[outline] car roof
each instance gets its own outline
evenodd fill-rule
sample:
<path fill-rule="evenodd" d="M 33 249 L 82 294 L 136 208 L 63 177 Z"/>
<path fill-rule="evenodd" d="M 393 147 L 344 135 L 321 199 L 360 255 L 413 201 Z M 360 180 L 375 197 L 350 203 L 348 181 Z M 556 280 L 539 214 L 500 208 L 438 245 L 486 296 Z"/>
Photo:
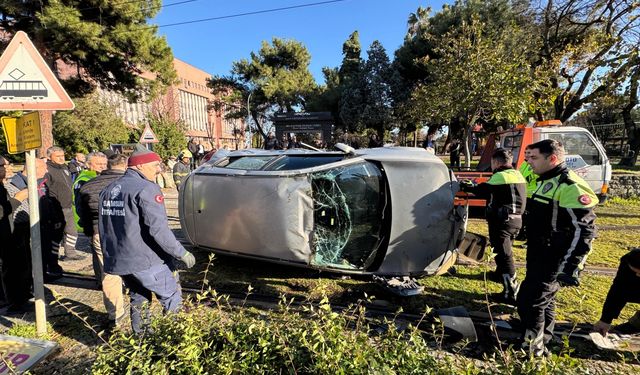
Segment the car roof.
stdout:
<path fill-rule="evenodd" d="M 422 148 L 410 147 L 380 147 L 378 148 L 366 148 L 354 150 L 353 155 L 363 157 L 372 160 L 396 160 L 396 159 L 422 161 L 426 159 L 440 160 L 438 157 Z M 230 157 L 253 156 L 271 156 L 290 155 L 294 156 L 337 155 L 343 155 L 347 153 L 337 150 L 319 150 L 299 149 L 277 150 L 268 150 L 252 148 L 228 152 L 225 156 Z"/>

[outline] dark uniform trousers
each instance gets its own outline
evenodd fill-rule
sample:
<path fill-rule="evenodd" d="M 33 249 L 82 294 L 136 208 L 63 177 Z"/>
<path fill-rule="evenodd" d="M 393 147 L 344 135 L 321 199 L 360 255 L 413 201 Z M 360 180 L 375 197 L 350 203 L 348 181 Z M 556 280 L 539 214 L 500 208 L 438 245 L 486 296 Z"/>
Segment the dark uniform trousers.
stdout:
<path fill-rule="evenodd" d="M 520 287 L 517 301 L 518 313 L 525 328 L 531 329 L 539 335 L 538 337 L 525 337 L 526 340 L 538 341 L 546 344 L 551 340 L 555 324 L 555 295 L 560 288 L 557 278 L 559 268 L 563 257 L 559 252 L 549 245 L 535 242 L 530 239 L 527 248 L 526 277 Z"/>
<path fill-rule="evenodd" d="M 502 219 L 494 219 L 488 218 L 489 239 L 493 250 L 496 254 L 495 260 L 497 267 L 496 271 L 500 274 L 508 274 L 512 276 L 516 273 L 513 257 L 512 243 L 519 231 L 522 221 L 519 215 L 511 218 L 506 222 Z"/>
<path fill-rule="evenodd" d="M 129 289 L 130 303 L 130 312 L 132 327 L 135 333 L 140 333 L 149 324 L 150 316 L 149 308 L 154 292 L 162 307 L 164 312 L 173 312 L 178 311 L 181 306 L 182 300 L 181 289 L 179 284 L 177 272 L 172 272 L 171 268 L 165 264 L 159 264 L 145 270 L 122 276 L 125 286 Z"/>

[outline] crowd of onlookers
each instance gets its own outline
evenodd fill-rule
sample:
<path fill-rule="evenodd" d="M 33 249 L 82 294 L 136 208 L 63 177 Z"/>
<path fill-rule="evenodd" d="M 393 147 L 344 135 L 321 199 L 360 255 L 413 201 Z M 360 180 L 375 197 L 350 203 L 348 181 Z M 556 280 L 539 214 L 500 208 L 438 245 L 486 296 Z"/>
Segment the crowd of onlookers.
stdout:
<path fill-rule="evenodd" d="M 130 157 L 107 149 L 100 152 L 77 153 L 67 162 L 63 148 L 53 146 L 46 150 L 46 156 L 36 159 L 36 176 L 38 196 L 40 237 L 43 275 L 46 283 L 62 277 L 67 263 L 86 259 L 87 255 L 76 248 L 79 233 L 83 233 L 90 239 L 92 262 L 95 276 L 104 293 L 104 301 L 111 326 L 115 326 L 124 314 L 123 281 L 121 277 L 104 271 L 104 260 L 99 233 L 100 192 L 111 183 L 123 177 L 128 169 L 132 169 Z M 0 156 L 0 240 L 2 244 L 0 252 L 0 307 L 6 307 L 5 314 L 22 314 L 33 310 L 30 212 L 27 185 L 28 169 L 17 170 L 6 158 Z M 187 148 L 176 157 L 169 158 L 165 164 L 160 161 L 150 180 L 154 182 L 162 182 L 167 187 L 179 187 L 185 178 L 203 157 L 201 149 L 195 152 L 202 157 L 194 163 L 195 158 Z M 173 171 L 173 176 L 169 175 L 168 171 Z"/>
<path fill-rule="evenodd" d="M 278 139 L 273 131 L 268 132 L 263 145 L 264 150 L 283 150 L 301 148 L 310 146 L 319 149 L 326 149 L 329 147 L 329 143 L 318 138 L 313 138 L 309 145 L 306 145 L 298 139 L 298 136 L 294 133 L 284 133 L 280 139 Z M 383 147 L 384 143 L 377 134 L 371 134 L 368 138 L 368 143 L 361 143 L 361 140 L 359 136 L 345 132 L 336 139 L 335 139 L 330 142 L 342 143 L 352 147 L 355 149 L 359 149 L 362 147 L 372 148 Z"/>
<path fill-rule="evenodd" d="M 36 176 L 39 208 L 42 266 L 45 281 L 52 281 L 62 276 L 66 263 L 86 259 L 86 254 L 76 249 L 78 233 L 83 233 L 91 239 L 93 266 L 97 282 L 102 285 L 105 292 L 105 302 L 110 316 L 114 321 L 122 312 L 122 302 L 121 279 L 113 280 L 101 270 L 103 264 L 98 234 L 98 199 L 100 191 L 112 181 L 123 176 L 128 166 L 127 156 L 109 149 L 87 153 L 76 152 L 68 162 L 62 147 L 54 146 L 47 149 L 44 156 L 36 159 Z M 1 216 L 0 239 L 3 245 L 0 251 L 0 307 L 7 307 L 7 314 L 22 313 L 32 310 L 31 234 L 27 183 L 28 173 L 27 168 L 15 168 L 7 158 L 0 156 L 0 212 Z M 159 170 L 153 179 L 161 188 L 179 188 L 190 172 L 214 153 L 215 149 L 206 152 L 202 143 L 190 138 L 185 148 L 179 154 L 159 163 Z"/>
<path fill-rule="evenodd" d="M 39 222 L 42 256 L 42 265 L 45 281 L 58 278 L 62 275 L 64 262 L 83 260 L 86 256 L 75 248 L 79 232 L 88 226 L 82 220 L 83 211 L 79 204 L 83 185 L 110 169 L 114 160 L 122 161 L 123 156 L 115 154 L 109 149 L 102 152 L 92 152 L 86 155 L 78 152 L 67 164 L 63 148 L 54 146 L 47 149 L 45 157 L 36 159 L 35 171 L 37 184 L 39 213 Z M 2 255 L 1 289 L 3 303 L 8 305 L 7 313 L 21 313 L 30 310 L 31 288 L 31 235 L 29 203 L 27 189 L 28 169 L 16 171 L 6 158 L 0 157 L 2 184 L 0 188 L 0 197 L 2 201 Z"/>

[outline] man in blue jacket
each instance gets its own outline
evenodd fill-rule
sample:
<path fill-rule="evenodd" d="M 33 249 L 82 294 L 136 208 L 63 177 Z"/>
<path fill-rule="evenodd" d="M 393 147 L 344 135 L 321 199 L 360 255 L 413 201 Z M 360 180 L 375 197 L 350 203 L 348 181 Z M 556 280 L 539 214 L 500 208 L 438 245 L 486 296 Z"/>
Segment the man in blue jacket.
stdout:
<path fill-rule="evenodd" d="M 180 308 L 182 301 L 181 292 L 177 278 L 174 274 L 174 259 L 181 259 L 189 269 L 195 264 L 195 257 L 181 245 L 169 228 L 164 203 L 164 197 L 158 185 L 153 182 L 160 171 L 161 158 L 154 152 L 145 150 L 133 153 L 128 161 L 128 168 L 123 176 L 110 184 L 100 193 L 99 220 L 99 231 L 104 259 L 104 271 L 109 274 L 120 275 L 129 291 L 131 302 L 131 318 L 133 331 L 140 334 L 148 320 L 148 309 L 143 320 L 141 312 L 145 305 L 151 302 L 154 293 L 165 311 L 175 312 Z"/>

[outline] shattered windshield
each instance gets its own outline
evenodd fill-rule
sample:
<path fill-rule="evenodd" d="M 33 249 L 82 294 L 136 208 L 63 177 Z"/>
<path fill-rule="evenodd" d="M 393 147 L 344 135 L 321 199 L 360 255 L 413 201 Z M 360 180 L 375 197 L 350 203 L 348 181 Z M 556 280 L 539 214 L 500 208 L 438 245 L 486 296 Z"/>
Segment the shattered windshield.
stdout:
<path fill-rule="evenodd" d="M 314 229 L 313 244 L 315 256 L 313 261 L 315 265 L 349 269 L 364 269 L 373 262 L 378 247 L 383 239 L 383 216 L 386 200 L 385 184 L 382 172 L 375 164 L 368 162 L 340 167 L 330 170 L 312 174 L 311 179 L 314 203 Z"/>

